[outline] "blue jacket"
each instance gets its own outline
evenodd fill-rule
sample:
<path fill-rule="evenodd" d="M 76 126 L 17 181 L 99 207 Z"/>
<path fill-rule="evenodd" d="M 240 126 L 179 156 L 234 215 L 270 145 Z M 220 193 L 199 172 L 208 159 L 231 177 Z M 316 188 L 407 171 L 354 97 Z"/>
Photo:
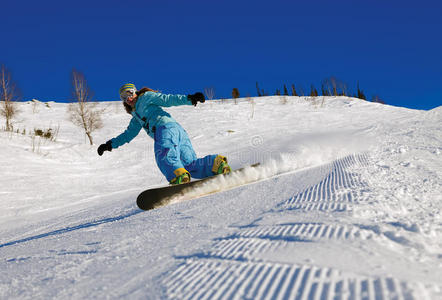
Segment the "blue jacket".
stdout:
<path fill-rule="evenodd" d="M 146 92 L 139 96 L 135 106 L 135 109 L 132 113 L 132 118 L 126 130 L 118 136 L 112 139 L 111 138 L 112 148 L 117 148 L 130 141 L 137 136 L 141 129 L 144 128 L 148 135 L 154 138 L 154 133 L 152 129 L 153 127 L 157 128 L 171 122 L 177 122 L 171 117 L 172 116 L 160 107 L 167 107 L 185 105 L 193 105 L 186 95 L 170 95 L 153 92 Z"/>

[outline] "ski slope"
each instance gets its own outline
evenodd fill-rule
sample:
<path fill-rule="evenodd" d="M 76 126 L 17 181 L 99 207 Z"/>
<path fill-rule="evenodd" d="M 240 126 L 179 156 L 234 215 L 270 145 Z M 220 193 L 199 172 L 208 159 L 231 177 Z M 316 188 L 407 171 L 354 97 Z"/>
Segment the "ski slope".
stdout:
<path fill-rule="evenodd" d="M 129 144 L 98 157 L 95 147 L 124 131 L 130 119 L 119 102 L 103 102 L 98 105 L 105 110 L 104 127 L 93 134 L 96 145 L 90 147 L 83 132 L 68 121 L 67 104 L 32 102 L 20 103 L 20 112 L 13 126 L 20 133 L 0 132 L 0 299 L 319 299 L 442 299 L 442 108 L 420 111 L 371 103 L 348 97 L 274 97 L 208 101 L 202 105 L 167 109 L 186 129 L 199 156 L 215 153 L 226 154 L 233 169 L 260 161 L 260 165 L 237 180 L 258 182 L 231 189 L 232 182 L 218 182 L 229 190 L 186 201 L 179 201 L 152 211 L 140 211 L 135 204 L 136 196 L 146 188 L 167 184 L 154 163 L 153 142 L 143 131 Z M 32 137 L 28 134 L 35 129 L 59 129 L 55 142 Z"/>

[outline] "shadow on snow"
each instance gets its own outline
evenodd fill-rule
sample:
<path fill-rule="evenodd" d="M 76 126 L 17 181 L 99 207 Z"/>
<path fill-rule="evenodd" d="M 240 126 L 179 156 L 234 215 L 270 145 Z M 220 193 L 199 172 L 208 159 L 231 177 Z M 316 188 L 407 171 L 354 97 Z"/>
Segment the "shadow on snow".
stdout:
<path fill-rule="evenodd" d="M 0 248 L 22 243 L 43 238 L 63 234 L 69 232 L 83 229 L 96 226 L 103 224 L 122 220 L 135 215 L 144 211 L 137 209 L 126 214 L 114 217 L 106 218 L 74 226 L 67 227 L 49 232 L 33 236 L 18 240 L 9 242 L 2 244 L 0 244 Z"/>

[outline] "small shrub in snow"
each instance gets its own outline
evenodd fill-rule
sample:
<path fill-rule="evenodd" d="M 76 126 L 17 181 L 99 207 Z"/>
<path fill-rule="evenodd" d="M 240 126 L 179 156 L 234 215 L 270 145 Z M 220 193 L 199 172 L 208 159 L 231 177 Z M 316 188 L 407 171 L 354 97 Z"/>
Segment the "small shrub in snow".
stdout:
<path fill-rule="evenodd" d="M 39 129 L 38 128 L 34 129 L 34 135 L 33 133 L 34 138 L 36 136 L 52 141 L 56 141 L 56 139 L 58 135 L 59 130 L 59 126 L 55 129 L 49 128 L 45 130 Z"/>
<path fill-rule="evenodd" d="M 288 104 L 288 98 L 286 96 L 282 96 L 280 99 L 280 104 L 284 105 Z"/>

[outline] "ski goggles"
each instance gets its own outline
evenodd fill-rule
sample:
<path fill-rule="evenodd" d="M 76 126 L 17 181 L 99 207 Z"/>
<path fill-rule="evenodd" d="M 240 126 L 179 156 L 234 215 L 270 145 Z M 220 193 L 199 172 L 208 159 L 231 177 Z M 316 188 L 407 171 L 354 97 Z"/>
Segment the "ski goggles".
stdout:
<path fill-rule="evenodd" d="M 119 92 L 120 98 L 121 100 L 126 102 L 129 97 L 133 96 L 136 92 L 136 88 L 134 84 L 130 83 L 127 83 L 120 87 Z"/>
<path fill-rule="evenodd" d="M 123 102 L 127 102 L 127 101 L 129 97 L 133 97 L 136 93 L 136 90 L 134 89 L 128 89 L 124 90 L 121 94 L 120 92 L 120 98 Z"/>

